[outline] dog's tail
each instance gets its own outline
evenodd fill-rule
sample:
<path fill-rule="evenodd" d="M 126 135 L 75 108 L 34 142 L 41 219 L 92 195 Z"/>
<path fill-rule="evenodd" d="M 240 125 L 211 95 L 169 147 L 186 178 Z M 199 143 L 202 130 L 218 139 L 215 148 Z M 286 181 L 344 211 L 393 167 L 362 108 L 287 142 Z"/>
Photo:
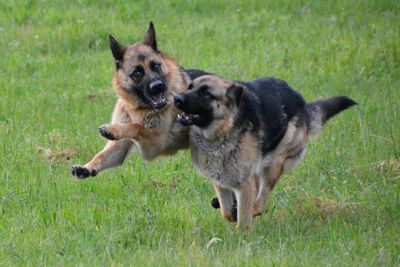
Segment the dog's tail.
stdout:
<path fill-rule="evenodd" d="M 356 102 L 349 98 L 345 96 L 337 96 L 333 97 L 327 99 L 315 101 L 307 104 L 306 107 L 309 118 L 308 125 L 308 131 L 310 135 L 318 135 L 326 121 L 332 117 L 346 109 L 358 104 Z"/>

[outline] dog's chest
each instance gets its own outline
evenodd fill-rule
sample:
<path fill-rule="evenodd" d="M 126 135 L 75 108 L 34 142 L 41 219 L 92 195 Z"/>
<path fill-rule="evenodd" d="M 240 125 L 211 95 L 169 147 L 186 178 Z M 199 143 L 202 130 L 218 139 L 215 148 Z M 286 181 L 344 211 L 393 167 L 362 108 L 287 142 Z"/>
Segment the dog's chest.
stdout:
<path fill-rule="evenodd" d="M 145 112 L 143 119 L 143 124 L 145 128 L 152 129 L 159 127 L 160 127 L 160 115 L 155 112 L 150 111 L 146 113 Z"/>
<path fill-rule="evenodd" d="M 184 127 L 179 124 L 174 122 L 174 118 L 173 113 L 170 112 L 170 108 L 168 106 L 163 112 L 150 110 L 139 114 L 133 112 L 129 114 L 132 123 L 138 123 L 151 131 L 152 135 L 150 134 L 134 140 L 137 151 L 145 160 L 152 160 L 161 155 L 168 155 L 176 153 L 177 151 L 188 147 L 188 131 L 187 127 Z"/>
<path fill-rule="evenodd" d="M 243 160 L 243 153 L 241 152 L 239 147 L 221 148 L 212 152 L 206 151 L 199 147 L 195 140 L 191 140 L 192 160 L 201 173 L 222 186 L 229 188 L 237 188 L 250 176 L 253 163 Z"/>

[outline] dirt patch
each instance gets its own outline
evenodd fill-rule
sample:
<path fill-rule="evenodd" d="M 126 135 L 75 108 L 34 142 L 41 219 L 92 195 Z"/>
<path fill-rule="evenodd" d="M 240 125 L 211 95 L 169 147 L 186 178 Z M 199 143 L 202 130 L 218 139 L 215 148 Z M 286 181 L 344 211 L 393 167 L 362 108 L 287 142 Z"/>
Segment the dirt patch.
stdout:
<path fill-rule="evenodd" d="M 388 160 L 382 160 L 373 164 L 372 165 L 376 168 L 382 171 L 386 170 L 390 170 L 394 172 L 397 176 L 400 176 L 400 160 L 396 159 L 390 159 Z"/>
<path fill-rule="evenodd" d="M 92 101 L 96 100 L 98 98 L 107 97 L 111 95 L 111 93 L 110 95 L 111 90 L 107 91 L 102 91 L 94 92 L 87 94 L 87 98 Z"/>
<path fill-rule="evenodd" d="M 141 191 L 143 192 L 147 191 L 148 188 L 152 187 L 156 189 L 169 191 L 170 192 L 175 192 L 179 183 L 181 182 L 183 178 L 181 177 L 169 177 L 169 179 L 168 181 L 164 181 L 154 180 L 147 182 L 144 184 Z"/>
<path fill-rule="evenodd" d="M 308 196 L 306 197 L 300 197 L 296 206 L 297 209 L 303 214 L 313 214 L 322 217 L 327 217 L 336 215 L 340 216 L 341 215 L 352 215 L 356 213 L 359 208 L 359 204 L 354 202 L 338 202 L 334 200 L 316 196 Z"/>
<path fill-rule="evenodd" d="M 53 150 L 47 149 L 40 147 L 38 147 L 37 151 L 41 156 L 43 159 L 47 161 L 62 160 L 70 161 L 72 158 L 74 156 L 80 153 L 78 149 L 68 148 L 61 150 Z"/>

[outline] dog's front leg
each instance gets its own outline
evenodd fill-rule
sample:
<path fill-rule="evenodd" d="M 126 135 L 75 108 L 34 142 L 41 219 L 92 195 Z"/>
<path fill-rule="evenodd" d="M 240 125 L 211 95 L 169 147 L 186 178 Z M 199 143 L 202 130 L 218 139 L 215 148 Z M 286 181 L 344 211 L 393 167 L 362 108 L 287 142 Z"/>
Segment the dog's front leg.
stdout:
<path fill-rule="evenodd" d="M 245 227 L 245 229 L 250 230 L 252 227 L 253 209 L 253 205 L 256 192 L 256 187 L 254 178 L 250 178 L 241 185 L 239 189 L 234 190 L 236 196 L 237 202 L 237 221 L 236 228 L 240 229 Z"/>
<path fill-rule="evenodd" d="M 115 141 L 108 141 L 106 145 L 103 150 L 96 154 L 91 161 L 84 165 L 85 166 L 77 165 L 73 166 L 71 172 L 72 176 L 76 178 L 83 179 L 88 177 L 97 175 L 101 171 L 105 169 L 121 165 L 124 161 L 133 144 L 132 140 L 126 139 L 125 140 Z M 131 119 L 125 111 L 122 104 L 119 100 L 114 109 L 111 124 L 120 123 L 130 123 Z"/>
<path fill-rule="evenodd" d="M 77 178 L 81 179 L 97 175 L 101 171 L 105 169 L 121 165 L 129 151 L 133 143 L 132 140 L 125 139 L 118 141 L 108 141 L 106 145 L 102 151 L 95 155 L 92 160 L 83 166 L 75 165 L 72 169 L 72 175 Z"/>
<path fill-rule="evenodd" d="M 100 126 L 99 131 L 100 134 L 104 137 L 109 140 L 119 140 L 128 138 L 129 139 L 139 139 L 143 137 L 149 138 L 149 136 L 156 135 L 154 131 L 151 130 L 144 127 L 143 125 L 134 123 L 131 123 L 127 124 L 108 124 Z"/>

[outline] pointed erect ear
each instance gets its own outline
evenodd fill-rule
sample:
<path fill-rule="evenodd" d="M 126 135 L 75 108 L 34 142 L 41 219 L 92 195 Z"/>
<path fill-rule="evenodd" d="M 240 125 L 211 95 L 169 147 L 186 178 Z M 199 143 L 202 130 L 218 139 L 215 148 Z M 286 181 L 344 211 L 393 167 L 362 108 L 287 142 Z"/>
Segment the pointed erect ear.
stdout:
<path fill-rule="evenodd" d="M 117 68 L 120 67 L 121 63 L 122 63 L 124 54 L 126 50 L 126 48 L 118 43 L 116 39 L 111 35 L 109 35 L 109 42 L 112 53 L 117 65 Z"/>
<path fill-rule="evenodd" d="M 156 34 L 153 22 L 150 22 L 149 25 L 149 27 L 146 35 L 143 41 L 143 45 L 144 44 L 153 48 L 154 51 L 158 51 L 157 46 L 156 38 Z"/>
<path fill-rule="evenodd" d="M 226 96 L 228 97 L 229 103 L 231 103 L 239 107 L 243 92 L 244 89 L 242 85 L 235 83 L 234 83 L 227 89 Z"/>

